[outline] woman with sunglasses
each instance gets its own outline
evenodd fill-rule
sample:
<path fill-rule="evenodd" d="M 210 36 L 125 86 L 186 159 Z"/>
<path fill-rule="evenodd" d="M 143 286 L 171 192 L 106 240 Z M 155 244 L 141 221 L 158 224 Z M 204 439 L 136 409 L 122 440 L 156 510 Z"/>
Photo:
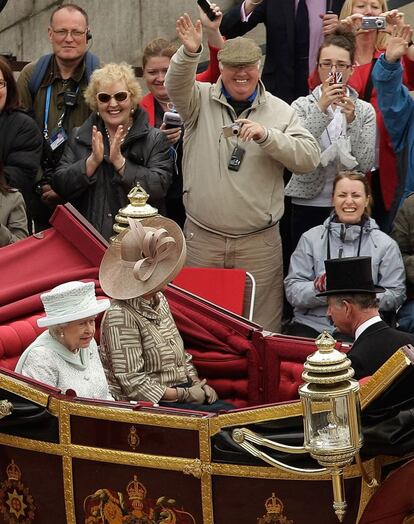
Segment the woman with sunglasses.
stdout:
<path fill-rule="evenodd" d="M 303 125 L 318 139 L 322 152 L 321 161 L 315 172 L 304 174 L 294 174 L 286 188 L 286 195 L 292 197 L 292 247 L 295 248 L 302 234 L 309 229 L 322 223 L 330 214 L 333 182 L 338 171 L 345 169 L 357 169 L 363 172 L 369 171 L 374 166 L 376 131 L 375 112 L 371 105 L 359 99 L 356 91 L 347 85 L 354 68 L 355 46 L 355 36 L 351 31 L 338 27 L 334 32 L 326 37 L 317 55 L 319 83 L 310 95 L 298 99 L 291 104 L 296 110 Z"/>
<path fill-rule="evenodd" d="M 84 96 L 93 113 L 80 128 L 74 129 L 52 181 L 53 189 L 78 209 L 107 240 L 113 233 L 112 228 L 115 216 L 119 209 L 128 203 L 127 193 L 139 182 L 150 196 L 150 203 L 159 209 L 160 213 L 165 214 L 165 196 L 172 178 L 172 163 L 166 138 L 162 132 L 149 126 L 146 112 L 137 106 L 141 97 L 141 89 L 131 67 L 125 63 L 117 64 L 112 63 L 94 71 Z"/>

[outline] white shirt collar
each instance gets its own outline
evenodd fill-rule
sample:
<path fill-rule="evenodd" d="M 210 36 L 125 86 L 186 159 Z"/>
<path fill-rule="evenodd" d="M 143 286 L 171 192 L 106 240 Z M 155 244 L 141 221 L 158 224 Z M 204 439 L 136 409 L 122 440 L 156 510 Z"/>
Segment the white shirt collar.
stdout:
<path fill-rule="evenodd" d="M 369 327 L 374 324 L 379 322 L 382 321 L 381 317 L 377 315 L 367 320 L 358 327 L 355 333 L 355 342 L 361 334 Z"/>

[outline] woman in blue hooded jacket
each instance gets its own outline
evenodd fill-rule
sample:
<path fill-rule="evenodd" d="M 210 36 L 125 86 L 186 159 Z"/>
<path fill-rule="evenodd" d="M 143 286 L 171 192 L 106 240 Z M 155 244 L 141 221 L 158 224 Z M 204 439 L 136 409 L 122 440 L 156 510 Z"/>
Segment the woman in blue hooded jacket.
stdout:
<path fill-rule="evenodd" d="M 316 297 L 317 293 L 325 291 L 325 270 L 324 263 L 325 259 L 361 256 L 370 256 L 372 260 L 372 269 L 374 284 L 386 288 L 385 293 L 378 295 L 380 311 L 385 312 L 394 312 L 405 301 L 405 272 L 401 253 L 395 241 L 380 230 L 377 224 L 368 214 L 370 195 L 369 184 L 364 174 L 350 171 L 340 173 L 334 180 L 332 203 L 334 208 L 330 216 L 324 223 L 309 230 L 303 234 L 291 258 L 289 272 L 285 280 L 285 288 L 287 299 L 294 308 L 294 317 L 286 332 L 292 335 L 315 337 L 324 329 L 333 334 L 334 328 L 327 316 L 327 305 L 325 297 Z"/>

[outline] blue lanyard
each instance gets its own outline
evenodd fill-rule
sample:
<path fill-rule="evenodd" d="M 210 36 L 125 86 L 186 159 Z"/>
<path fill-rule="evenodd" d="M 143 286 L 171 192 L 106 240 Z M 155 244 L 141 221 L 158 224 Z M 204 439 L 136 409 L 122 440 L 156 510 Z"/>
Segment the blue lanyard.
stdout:
<path fill-rule="evenodd" d="M 46 94 L 44 114 L 44 120 L 43 137 L 47 140 L 49 136 L 48 129 L 48 121 L 51 99 L 52 85 L 49 85 L 47 89 Z M 67 108 L 65 104 L 65 107 L 58 121 L 57 126 L 58 128 L 62 128 L 63 121 L 66 113 Z M 78 94 L 79 89 L 79 85 L 78 85 L 75 93 Z"/>

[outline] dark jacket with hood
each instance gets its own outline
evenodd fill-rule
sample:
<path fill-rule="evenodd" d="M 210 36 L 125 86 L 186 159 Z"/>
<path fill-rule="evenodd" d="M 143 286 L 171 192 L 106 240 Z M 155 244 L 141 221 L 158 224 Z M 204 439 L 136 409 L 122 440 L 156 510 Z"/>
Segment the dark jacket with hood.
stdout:
<path fill-rule="evenodd" d="M 158 208 L 160 213 L 164 213 L 165 205 L 164 200 L 172 178 L 172 163 L 168 144 L 162 132 L 149 126 L 145 112 L 140 108 L 135 112 L 133 123 L 120 149 L 126 160 L 125 170 L 122 176 L 117 173 L 109 160 L 109 145 L 102 119 L 95 114 L 91 115 L 81 127 L 74 129 L 52 181 L 52 187 L 60 195 L 76 207 L 107 240 L 113 234 L 112 228 L 116 214 L 120 208 L 128 204 L 127 194 L 138 181 L 150 196 L 149 203 Z M 104 136 L 104 160 L 91 177 L 86 176 L 86 161 L 92 150 L 92 128 L 95 124 Z"/>
<path fill-rule="evenodd" d="M 327 302 L 326 297 L 317 297 L 314 282 L 315 278 L 325 273 L 324 260 L 332 258 L 340 258 L 360 256 L 370 256 L 372 260 L 372 272 L 374 284 L 384 287 L 386 292 L 378 295 L 380 302 L 380 309 L 384 311 L 394 311 L 404 302 L 406 294 L 405 287 L 405 274 L 403 260 L 397 244 L 391 237 L 381 231 L 373 218 L 365 218 L 361 225 L 349 225 L 335 221 L 337 215 L 333 214 L 322 225 L 314 227 L 302 235 L 297 247 L 291 257 L 289 272 L 285 280 L 285 288 L 287 299 L 294 308 L 294 320 L 319 331 L 327 330 L 332 333 L 334 328 L 327 317 Z"/>

